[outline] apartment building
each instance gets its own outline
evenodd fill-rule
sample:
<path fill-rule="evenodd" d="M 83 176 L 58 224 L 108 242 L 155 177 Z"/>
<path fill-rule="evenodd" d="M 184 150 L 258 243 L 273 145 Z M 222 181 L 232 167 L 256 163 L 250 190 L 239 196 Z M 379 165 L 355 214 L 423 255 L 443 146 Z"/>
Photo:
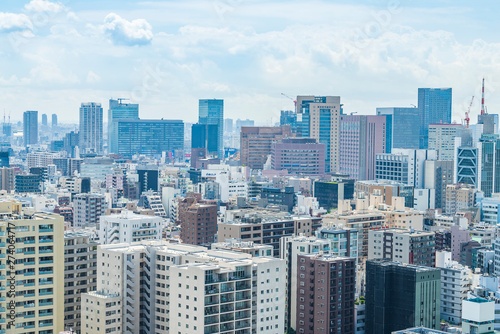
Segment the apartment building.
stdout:
<path fill-rule="evenodd" d="M 96 194 L 79 194 L 73 197 L 73 205 L 74 210 L 73 217 L 74 217 L 73 224 L 74 227 L 97 226 L 98 227 L 100 217 L 104 214 L 106 208 L 104 195 Z"/>
<path fill-rule="evenodd" d="M 137 242 L 145 240 L 153 240 L 151 239 L 161 240 L 164 223 L 163 219 L 155 216 L 135 214 L 131 211 L 125 210 L 118 214 L 105 215 L 100 217 L 99 236 L 100 245 L 101 244 L 126 243 Z"/>

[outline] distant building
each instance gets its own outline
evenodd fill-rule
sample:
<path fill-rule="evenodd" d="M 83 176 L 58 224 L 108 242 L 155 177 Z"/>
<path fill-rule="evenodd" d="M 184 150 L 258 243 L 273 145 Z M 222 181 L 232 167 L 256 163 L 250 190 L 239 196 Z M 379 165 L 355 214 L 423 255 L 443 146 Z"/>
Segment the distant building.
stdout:
<path fill-rule="evenodd" d="M 289 174 L 321 175 L 325 173 L 325 145 L 318 143 L 316 139 L 304 138 L 284 138 L 279 141 L 271 143 L 271 168 L 274 170 L 287 170 Z"/>
<path fill-rule="evenodd" d="M 429 127 L 428 148 L 434 150 L 438 151 L 438 159 L 441 160 L 449 161 L 454 159 L 455 138 L 459 129 L 463 128 L 463 124 L 430 124 Z"/>
<path fill-rule="evenodd" d="M 243 166 L 247 166 L 253 169 L 262 169 L 272 151 L 272 143 L 291 136 L 291 130 L 290 126 L 284 126 L 280 127 L 242 127 L 240 136 L 241 142 L 241 163 Z"/>
<path fill-rule="evenodd" d="M 42 124 L 43 126 L 47 126 L 48 122 L 47 121 L 47 114 L 42 114 Z"/>
<path fill-rule="evenodd" d="M 285 189 L 274 188 L 270 187 L 263 187 L 261 194 L 261 199 L 265 199 L 268 205 L 275 205 L 284 206 L 288 212 L 291 212 L 296 203 L 296 199 L 295 192 L 293 187 L 285 187 Z"/>
<path fill-rule="evenodd" d="M 118 153 L 118 141 L 119 141 L 117 125 L 116 120 L 127 119 L 139 119 L 139 105 L 130 103 L 123 103 L 124 99 L 109 99 L 108 120 L 108 149 L 109 153 Z"/>
<path fill-rule="evenodd" d="M 84 153 L 94 153 L 101 154 L 103 151 L 103 110 L 100 103 L 91 102 L 87 103 L 82 103 L 80 109 L 80 114 L 79 141 L 80 147 Z"/>
<path fill-rule="evenodd" d="M 39 193 L 42 191 L 41 186 L 41 179 L 40 175 L 34 174 L 19 174 L 15 176 L 15 193 Z"/>
<path fill-rule="evenodd" d="M 452 105 L 452 88 L 418 88 L 418 108 L 421 116 L 420 129 L 420 142 L 419 149 L 428 149 L 429 125 L 432 124 L 451 123 Z"/>
<path fill-rule="evenodd" d="M 366 321 L 365 330 L 366 334 L 390 334 L 395 331 L 418 326 L 423 326 L 433 329 L 438 329 L 440 324 L 441 276 L 440 269 L 413 265 L 404 265 L 398 262 L 381 259 L 377 260 L 368 260 L 366 264 Z"/>
<path fill-rule="evenodd" d="M 198 204 L 198 203 L 189 207 L 183 215 L 183 221 L 181 221 L 181 233 L 180 237 L 183 243 L 198 245 L 203 245 L 207 246 L 211 244 L 215 241 L 215 236 L 217 233 L 217 205 Z"/>
<path fill-rule="evenodd" d="M 13 191 L 15 188 L 15 177 L 14 168 L 2 167 L 0 169 L 0 189 L 9 192 Z"/>
<path fill-rule="evenodd" d="M 52 123 L 51 121 L 52 127 L 56 127 L 58 124 L 58 119 L 56 114 L 52 114 Z"/>
<path fill-rule="evenodd" d="M 218 129 L 217 128 L 218 138 L 217 143 L 218 147 L 217 152 L 220 159 L 224 157 L 223 137 L 224 129 L 224 100 L 220 99 L 199 99 L 199 117 L 198 124 L 213 124 L 217 125 Z"/>
<path fill-rule="evenodd" d="M 353 199 L 354 193 L 354 180 L 350 179 L 344 179 L 346 180 L 335 182 L 331 181 L 325 182 L 319 181 L 315 181 L 313 187 L 313 196 L 316 197 L 319 203 L 320 207 L 322 207 L 326 210 L 334 209 L 338 207 L 339 201 L 347 199 Z"/>
<path fill-rule="evenodd" d="M 377 108 L 376 111 L 377 115 L 386 115 L 386 153 L 391 153 L 393 148 L 418 149 L 419 145 L 420 128 L 415 125 L 420 123 L 420 113 L 418 108 L 414 107 L 393 107 L 389 108 Z"/>
<path fill-rule="evenodd" d="M 33 145 L 38 143 L 38 111 L 26 111 L 23 115 L 23 132 L 24 146 Z"/>
<path fill-rule="evenodd" d="M 104 215 L 100 217 L 99 236 L 99 242 L 102 244 L 107 244 L 128 243 L 152 240 L 161 240 L 164 224 L 162 218 L 154 216 L 136 214 L 130 211 L 125 210 L 118 214 Z"/>
<path fill-rule="evenodd" d="M 74 211 L 74 217 L 73 226 L 76 227 L 95 226 L 99 229 L 99 221 L 100 217 L 104 214 L 106 208 L 105 201 L 105 196 L 98 194 L 79 194 L 73 197 Z"/>
<path fill-rule="evenodd" d="M 139 180 L 139 195 L 150 190 L 155 192 L 158 191 L 158 187 L 159 171 L 156 166 L 143 166 L 137 168 L 137 172 Z"/>
<path fill-rule="evenodd" d="M 453 215 L 462 209 L 472 207 L 476 204 L 476 195 L 478 191 L 474 186 L 466 184 L 453 184 L 451 185 L 447 185 L 446 192 L 446 199 L 445 212 L 449 215 Z"/>

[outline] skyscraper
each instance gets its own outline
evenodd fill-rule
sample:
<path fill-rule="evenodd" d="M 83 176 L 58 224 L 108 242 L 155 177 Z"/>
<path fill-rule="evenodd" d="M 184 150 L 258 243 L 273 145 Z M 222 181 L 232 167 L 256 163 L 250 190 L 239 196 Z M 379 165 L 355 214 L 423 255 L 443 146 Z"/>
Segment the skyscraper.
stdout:
<path fill-rule="evenodd" d="M 38 143 L 38 111 L 25 111 L 23 117 L 23 130 L 24 146 L 32 145 Z"/>
<path fill-rule="evenodd" d="M 420 122 L 420 113 L 418 108 L 412 107 L 398 107 L 394 108 L 377 108 L 376 111 L 377 115 L 386 115 L 386 153 L 391 153 L 393 148 L 404 148 L 419 149 L 419 144 L 420 128 L 417 126 Z"/>
<path fill-rule="evenodd" d="M 99 154 L 103 152 L 103 110 L 100 103 L 88 102 L 90 103 L 82 103 L 80 109 L 80 114 L 79 143 L 83 152 L 93 152 Z"/>
<path fill-rule="evenodd" d="M 42 114 L 42 124 L 43 126 L 47 126 L 48 122 L 47 124 L 47 114 Z"/>
<path fill-rule="evenodd" d="M 224 155 L 223 140 L 224 124 L 223 117 L 224 119 L 223 102 L 225 102 L 221 99 L 199 99 L 199 124 L 217 124 L 219 128 L 218 129 L 218 158 L 222 159 Z"/>
<path fill-rule="evenodd" d="M 297 121 L 301 126 L 301 131 L 302 137 L 308 137 L 317 139 L 319 143 L 325 144 L 326 148 L 326 172 L 337 172 L 339 164 L 339 118 L 342 112 L 339 96 L 324 96 L 320 97 L 314 96 L 297 96 L 297 102 L 296 106 L 297 116 Z"/>
<path fill-rule="evenodd" d="M 420 141 L 419 148 L 424 149 L 428 149 L 428 142 L 429 124 L 447 123 L 451 123 L 452 101 L 452 88 L 418 88 L 418 107 L 420 114 Z"/>
<path fill-rule="evenodd" d="M 52 125 L 53 127 L 58 125 L 58 121 L 57 116 L 56 114 L 52 114 Z"/>
<path fill-rule="evenodd" d="M 440 324 L 441 274 L 440 269 L 413 265 L 404 265 L 399 262 L 394 262 L 383 259 L 367 260 L 366 265 L 366 334 L 389 334 L 395 331 L 418 326 L 422 326 L 438 330 Z"/>
<path fill-rule="evenodd" d="M 109 99 L 108 120 L 108 149 L 109 153 L 118 153 L 118 137 L 117 124 L 113 121 L 120 119 L 139 119 L 139 105 L 137 104 L 125 103 L 121 102 L 125 99 Z"/>

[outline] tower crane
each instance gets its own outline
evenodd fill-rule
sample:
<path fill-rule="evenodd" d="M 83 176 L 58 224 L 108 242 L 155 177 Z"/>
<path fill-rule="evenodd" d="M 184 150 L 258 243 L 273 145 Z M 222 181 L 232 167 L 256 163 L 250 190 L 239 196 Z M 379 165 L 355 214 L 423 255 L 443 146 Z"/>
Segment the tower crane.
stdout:
<path fill-rule="evenodd" d="M 298 102 L 289 96 L 283 93 L 281 93 L 281 95 L 293 101 L 295 106 L 296 106 L 297 103 Z"/>
<path fill-rule="evenodd" d="M 469 128 L 470 116 L 469 118 L 470 110 L 471 109 L 474 99 L 474 95 L 471 100 L 470 105 L 469 104 L 468 110 L 465 114 L 465 119 L 467 127 L 468 128 Z"/>

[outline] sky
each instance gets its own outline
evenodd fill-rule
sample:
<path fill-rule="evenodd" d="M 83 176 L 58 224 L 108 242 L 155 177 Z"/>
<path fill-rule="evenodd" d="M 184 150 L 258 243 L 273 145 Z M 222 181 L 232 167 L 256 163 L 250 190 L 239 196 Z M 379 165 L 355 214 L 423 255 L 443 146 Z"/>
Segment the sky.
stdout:
<path fill-rule="evenodd" d="M 65 0 L 58 2 L 43 0 L 0 0 L 0 110 L 20 121 L 25 110 L 37 110 L 41 113 L 58 114 L 59 122 L 78 123 L 78 111 L 81 102 L 101 102 L 106 114 L 109 98 L 126 98 L 140 105 L 140 118 L 182 119 L 187 122 L 197 122 L 199 98 L 223 98 L 225 118 L 255 119 L 260 125 L 279 121 L 280 110 L 293 110 L 293 99 L 298 95 L 340 95 L 346 113 L 374 114 L 377 107 L 409 106 L 417 103 L 417 89 L 421 87 L 453 87 L 453 121 L 461 122 L 474 95 L 471 116 L 473 124 L 480 109 L 481 79 L 485 78 L 486 105 L 489 113 L 497 113 L 500 107 L 500 22 L 496 16 L 500 9 L 500 2 L 491 0 L 477 2 L 457 0 L 389 0 L 331 1 L 205 0 L 134 1 L 128 0 Z"/>

